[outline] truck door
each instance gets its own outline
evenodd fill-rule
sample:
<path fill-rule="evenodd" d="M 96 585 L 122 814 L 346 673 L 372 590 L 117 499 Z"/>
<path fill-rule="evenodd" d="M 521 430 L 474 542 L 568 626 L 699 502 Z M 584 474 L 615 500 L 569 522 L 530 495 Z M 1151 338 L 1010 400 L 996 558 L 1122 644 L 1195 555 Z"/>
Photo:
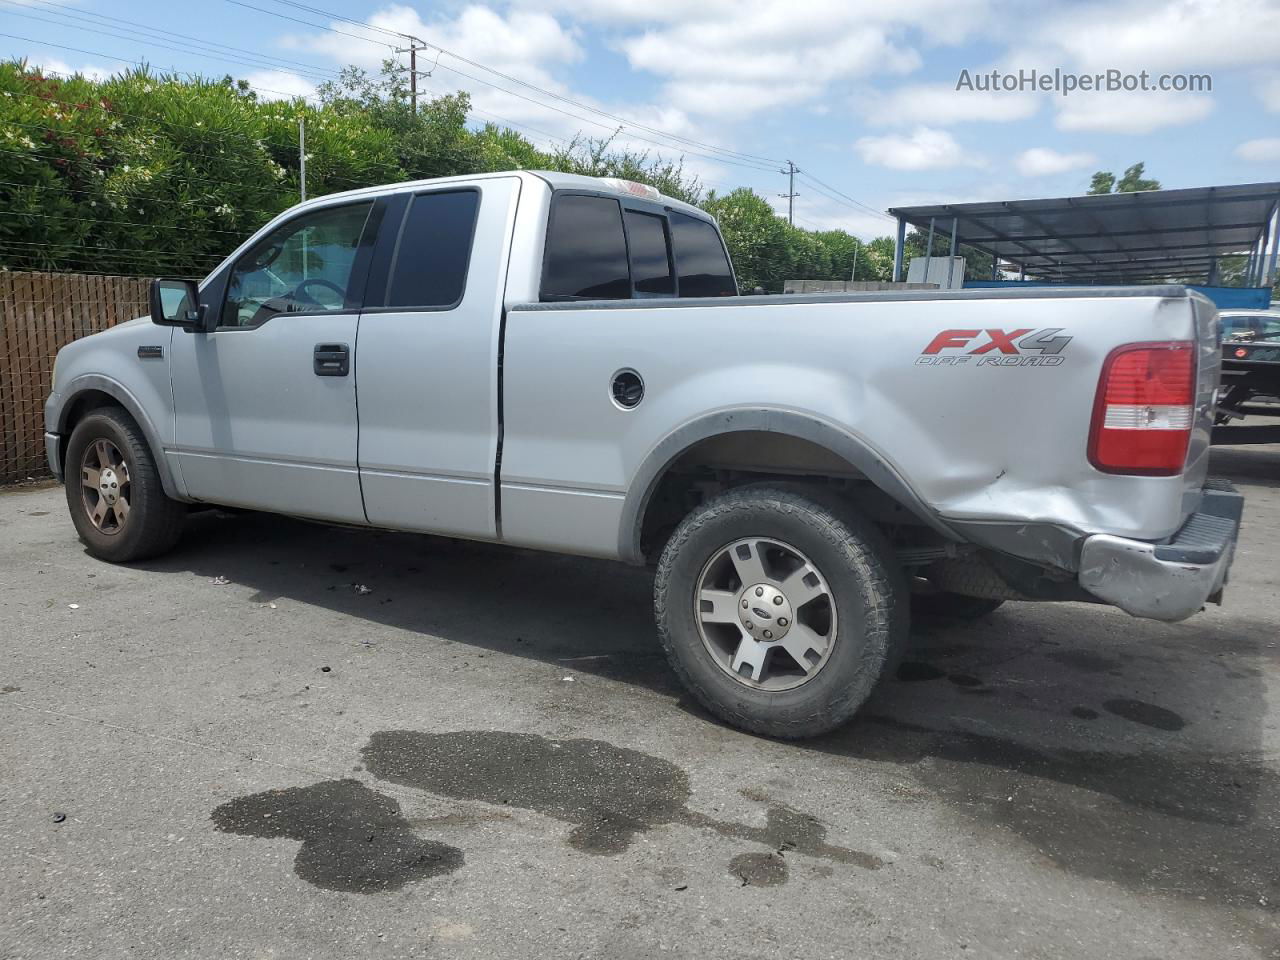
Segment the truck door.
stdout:
<path fill-rule="evenodd" d="M 480 180 L 460 185 L 436 184 L 408 196 L 397 230 L 389 222 L 382 235 L 394 238 L 389 250 L 380 246 L 374 259 L 367 301 L 361 314 L 356 369 L 359 386 L 359 466 L 368 520 L 377 526 L 496 539 L 494 477 L 499 435 L 498 356 L 508 255 L 520 186 L 519 177 Z"/>
<path fill-rule="evenodd" d="M 176 426 L 174 456 L 189 494 L 200 500 L 354 523 L 365 523 L 357 466 L 357 432 L 354 355 L 360 303 L 372 250 L 374 201 L 364 200 L 304 211 L 272 230 L 233 263 L 225 277 L 209 281 L 215 291 L 207 307 L 217 313 L 217 327 L 209 332 L 173 336 L 172 371 Z"/>

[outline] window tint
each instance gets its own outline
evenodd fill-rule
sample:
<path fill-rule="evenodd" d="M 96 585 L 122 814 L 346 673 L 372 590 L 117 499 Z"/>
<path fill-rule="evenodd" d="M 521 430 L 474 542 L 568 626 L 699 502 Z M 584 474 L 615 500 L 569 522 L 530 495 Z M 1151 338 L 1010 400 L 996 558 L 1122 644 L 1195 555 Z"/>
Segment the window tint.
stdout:
<path fill-rule="evenodd" d="M 331 312 L 347 309 L 348 288 L 362 230 L 372 204 L 363 203 L 321 210 L 295 218 L 276 229 L 238 260 L 231 273 L 220 325 L 236 327 L 256 326 L 282 313 Z"/>
<path fill-rule="evenodd" d="M 418 194 L 413 198 L 401 235 L 387 299 L 387 306 L 420 307 L 448 307 L 460 302 L 464 291 L 474 231 L 479 194 L 473 190 Z"/>
<path fill-rule="evenodd" d="M 558 194 L 555 198 L 547 240 L 542 289 L 542 299 L 582 298 L 595 299 L 627 299 L 631 293 L 620 204 L 612 198 Z"/>
<path fill-rule="evenodd" d="M 630 210 L 625 213 L 632 276 L 636 292 L 650 294 L 674 294 L 675 290 L 671 270 L 664 218 Z"/>
<path fill-rule="evenodd" d="M 673 247 L 679 279 L 679 297 L 701 297 L 735 295 L 736 291 L 729 263 L 717 230 L 710 222 L 674 212 L 670 215 Z"/>

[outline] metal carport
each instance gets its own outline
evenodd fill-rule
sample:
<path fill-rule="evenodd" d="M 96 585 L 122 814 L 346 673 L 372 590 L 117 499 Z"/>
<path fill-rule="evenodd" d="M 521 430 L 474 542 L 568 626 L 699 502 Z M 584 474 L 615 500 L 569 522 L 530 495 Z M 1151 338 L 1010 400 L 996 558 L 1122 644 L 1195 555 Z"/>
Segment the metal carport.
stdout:
<path fill-rule="evenodd" d="M 1275 282 L 1280 234 L 1280 182 L 1258 183 L 1057 198 L 928 205 L 889 209 L 898 222 L 893 280 L 903 280 L 903 254 L 907 224 L 931 235 L 948 236 L 953 257 L 958 245 L 968 245 L 1014 265 L 1024 277 L 1042 281 L 1081 284 L 1135 283 L 1179 279 L 1213 285 L 1217 279 L 1219 257 L 1234 254 L 1248 255 L 1245 286 L 1268 287 Z"/>

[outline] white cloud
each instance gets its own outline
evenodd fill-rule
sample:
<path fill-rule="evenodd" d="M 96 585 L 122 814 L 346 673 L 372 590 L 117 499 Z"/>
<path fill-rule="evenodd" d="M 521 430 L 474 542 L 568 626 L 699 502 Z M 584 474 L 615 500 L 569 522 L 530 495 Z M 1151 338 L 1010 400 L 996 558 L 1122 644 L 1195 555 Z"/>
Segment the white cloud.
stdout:
<path fill-rule="evenodd" d="M 1154 4 L 1144 0 L 1066 4 L 1047 17 L 1040 17 L 1031 42 L 1060 49 L 1076 64 L 1089 70 L 1110 69 L 1163 71 L 1273 63 L 1280 45 L 1280 6 L 1272 0 L 1172 0 Z"/>
<path fill-rule="evenodd" d="M 1090 166 L 1096 162 L 1096 157 L 1089 153 L 1061 153 L 1048 148 L 1038 147 L 1025 150 L 1016 156 L 1014 162 L 1015 169 L 1024 176 L 1045 176 L 1058 174 Z"/>
<path fill-rule="evenodd" d="M 771 40 L 766 35 L 749 36 L 740 22 L 731 29 L 716 29 L 709 24 L 650 31 L 621 44 L 632 68 L 647 71 L 666 78 L 665 98 L 680 103 L 692 113 L 706 115 L 743 115 L 786 104 L 799 105 L 819 97 L 836 79 L 878 72 L 903 73 L 920 66 L 919 54 L 892 41 L 882 29 L 873 26 L 836 32 L 821 39 L 808 37 L 805 43 L 789 42 L 784 34 Z M 764 29 L 764 22 L 753 25 Z"/>
<path fill-rule="evenodd" d="M 295 98 L 312 98 L 315 93 L 314 84 L 293 72 L 277 70 L 249 72 L 244 78 L 262 100 L 287 100 Z"/>
<path fill-rule="evenodd" d="M 1238 145 L 1234 152 L 1236 157 L 1250 163 L 1280 163 L 1280 138 L 1262 138 L 1244 142 Z"/>
<path fill-rule="evenodd" d="M 1165 127 L 1189 124 L 1205 118 L 1213 109 L 1213 100 L 1206 96 L 1180 93 L 1122 93 L 1093 92 L 1058 98 L 1056 125 L 1059 129 L 1071 131 L 1091 131 L 1140 135 Z"/>
<path fill-rule="evenodd" d="M 638 4 L 631 0 L 550 0 L 551 4 L 579 22 L 604 24 L 621 33 L 614 46 L 626 55 L 632 68 L 652 73 L 663 81 L 663 99 L 680 103 L 689 114 L 712 120 L 744 117 L 772 107 L 805 108 L 840 83 L 872 75 L 908 73 L 921 67 L 924 58 L 909 39 L 927 44 L 958 44 L 983 23 L 994 0 L 923 0 L 902 4 L 852 0 L 707 0 L 697 3 L 662 0 Z"/>
<path fill-rule="evenodd" d="M 972 122 L 1009 122 L 1028 118 L 1039 110 L 1039 100 L 1035 95 L 1026 93 L 999 93 L 957 90 L 950 84 L 918 84 L 901 87 L 886 94 L 873 94 L 863 97 L 863 112 L 872 123 L 907 126 L 918 124 L 943 125 Z"/>
<path fill-rule="evenodd" d="M 94 65 L 85 65 L 78 67 L 74 67 L 62 60 L 55 57 L 47 57 L 36 54 L 27 57 L 28 66 L 41 68 L 44 73 L 68 77 L 78 74 L 88 79 L 98 81 L 104 80 L 116 73 L 119 69 L 111 69 Z"/>
<path fill-rule="evenodd" d="M 908 135 L 867 136 L 859 139 L 854 146 L 865 163 L 901 170 L 929 170 L 981 164 L 981 159 L 966 153 L 952 136 L 945 131 L 919 126 Z"/>
<path fill-rule="evenodd" d="M 367 22 L 374 27 L 420 38 L 468 59 L 472 59 L 504 72 L 532 69 L 540 73 L 550 64 L 571 63 L 581 58 L 582 50 L 571 32 L 563 28 L 553 16 L 540 12 L 513 10 L 505 17 L 486 6 L 468 5 L 454 18 L 433 18 L 425 21 L 414 8 L 394 4 L 370 16 Z M 328 55 L 342 64 L 352 63 L 372 69 L 379 68 L 383 60 L 393 55 L 392 48 L 407 46 L 408 41 L 346 23 L 333 23 L 333 31 L 287 39 L 287 44 L 305 47 Z M 436 51 L 419 52 L 418 66 L 421 71 L 430 68 Z M 364 42 L 353 38 L 352 34 L 365 38 Z M 467 69 L 462 63 L 454 63 L 461 69 Z"/>

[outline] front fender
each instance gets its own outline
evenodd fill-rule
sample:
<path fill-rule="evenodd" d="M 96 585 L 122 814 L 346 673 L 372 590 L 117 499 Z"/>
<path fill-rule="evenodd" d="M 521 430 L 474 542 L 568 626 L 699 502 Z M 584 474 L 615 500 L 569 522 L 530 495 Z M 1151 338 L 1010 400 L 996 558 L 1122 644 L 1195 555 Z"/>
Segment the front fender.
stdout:
<path fill-rule="evenodd" d="M 70 432 L 69 416 L 77 401 L 90 392 L 102 393 L 110 397 L 126 410 L 139 426 L 151 450 L 166 495 L 175 499 L 185 499 L 185 489 L 170 468 L 161 434 L 152 418 L 148 414 L 144 405 L 124 384 L 103 374 L 86 373 L 74 377 L 48 398 L 45 407 L 46 433 L 58 437 L 57 448 L 60 457 L 64 453 L 67 436 Z"/>

